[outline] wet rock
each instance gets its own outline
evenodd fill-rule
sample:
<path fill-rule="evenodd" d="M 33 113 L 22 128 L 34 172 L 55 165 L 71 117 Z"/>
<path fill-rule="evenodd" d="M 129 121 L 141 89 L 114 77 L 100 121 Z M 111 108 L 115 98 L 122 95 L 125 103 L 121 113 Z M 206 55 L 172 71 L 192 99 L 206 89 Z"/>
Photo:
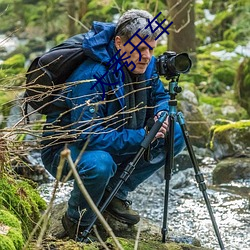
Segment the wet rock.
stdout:
<path fill-rule="evenodd" d="M 215 159 L 220 160 L 227 157 L 238 156 L 245 156 L 250 157 L 250 120 L 241 120 L 243 121 L 234 122 L 224 125 L 216 125 L 211 128 L 211 138 L 209 147 L 213 151 Z"/>
<path fill-rule="evenodd" d="M 190 177 L 193 176 L 193 169 L 190 168 L 183 171 L 181 171 L 173 175 L 171 179 L 170 186 L 172 189 L 176 189 L 185 187 L 190 185 Z"/>
<path fill-rule="evenodd" d="M 33 151 L 28 155 L 22 155 L 19 160 L 12 160 L 11 164 L 13 168 L 14 171 L 18 174 L 26 178 L 27 179 L 34 180 L 32 181 L 40 183 L 45 183 L 49 181 L 51 181 L 51 176 L 44 167 L 41 161 L 40 155 L 40 151 Z"/>
<path fill-rule="evenodd" d="M 193 250 L 197 249 L 204 250 L 208 250 L 208 248 L 201 247 L 200 241 L 194 237 L 187 236 L 183 235 L 176 235 L 171 231 L 166 239 L 166 243 L 161 243 L 161 231 L 159 227 L 153 224 L 147 219 L 141 219 L 140 223 L 134 226 L 129 226 L 113 219 L 113 218 L 105 214 L 104 215 L 106 220 L 112 229 L 114 233 L 119 239 L 120 243 L 123 245 L 124 249 L 134 249 L 134 238 L 135 240 L 139 230 L 140 231 L 139 242 L 140 249 L 180 249 Z M 62 239 L 57 239 L 57 236 L 62 234 L 64 230 L 61 223 L 61 217 L 65 212 L 68 205 L 64 202 L 54 206 L 52 210 L 51 221 L 48 228 L 47 233 L 47 239 L 54 239 L 54 244 L 60 243 Z M 96 227 L 100 230 L 104 230 L 100 225 Z M 106 242 L 113 242 L 109 237 Z M 65 238 L 63 243 L 67 244 L 67 238 Z M 97 249 L 103 249 L 101 248 L 94 248 Z M 77 245 L 78 243 L 74 243 Z"/>
<path fill-rule="evenodd" d="M 228 158 L 221 161 L 216 165 L 216 167 L 213 172 L 213 183 L 216 184 L 227 183 L 233 180 L 243 179 L 249 179 L 250 177 L 250 158 L 245 158 L 241 157 L 243 158 Z"/>

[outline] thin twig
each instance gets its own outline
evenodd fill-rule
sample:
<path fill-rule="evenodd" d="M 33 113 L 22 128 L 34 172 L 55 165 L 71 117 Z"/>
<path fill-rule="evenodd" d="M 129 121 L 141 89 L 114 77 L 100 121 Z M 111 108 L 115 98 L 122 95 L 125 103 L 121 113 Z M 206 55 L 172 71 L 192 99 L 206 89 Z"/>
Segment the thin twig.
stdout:
<path fill-rule="evenodd" d="M 85 187 L 76 169 L 73 161 L 71 157 L 71 154 L 69 149 L 64 149 L 61 153 L 61 157 L 64 158 L 66 158 L 71 169 L 72 169 L 73 175 L 78 186 L 84 197 L 88 203 L 93 212 L 95 213 L 107 232 L 113 239 L 115 244 L 118 248 L 120 250 L 124 250 L 122 246 L 120 244 L 118 240 L 114 234 L 111 228 L 106 221 L 96 206 Z"/>
<path fill-rule="evenodd" d="M 142 221 L 140 220 L 139 222 L 138 229 L 135 241 L 134 250 L 137 250 L 138 248 L 139 242 L 139 238 L 141 230 Z"/>
<path fill-rule="evenodd" d="M 73 20 L 77 23 L 81 25 L 79 26 L 81 26 L 88 31 L 89 31 L 89 28 L 86 26 L 81 22 L 72 16 L 70 15 L 68 15 L 69 18 Z"/>
<path fill-rule="evenodd" d="M 93 228 L 95 234 L 97 238 L 101 244 L 104 248 L 104 249 L 109 250 L 108 246 L 107 246 L 100 236 L 96 227 L 96 225 L 94 225 Z"/>

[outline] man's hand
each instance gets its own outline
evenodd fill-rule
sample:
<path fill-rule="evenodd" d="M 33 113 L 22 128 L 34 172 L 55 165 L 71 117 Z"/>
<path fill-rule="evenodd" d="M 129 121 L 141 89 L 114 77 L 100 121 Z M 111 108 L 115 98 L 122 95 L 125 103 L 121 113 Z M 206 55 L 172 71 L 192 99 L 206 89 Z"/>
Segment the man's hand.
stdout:
<path fill-rule="evenodd" d="M 168 116 L 167 117 L 163 123 L 161 127 L 157 133 L 155 137 L 156 138 L 154 139 L 165 138 L 166 133 L 169 131 L 169 127 Z M 157 121 L 163 111 L 162 111 L 158 113 L 157 114 L 154 118 L 155 122 Z"/>

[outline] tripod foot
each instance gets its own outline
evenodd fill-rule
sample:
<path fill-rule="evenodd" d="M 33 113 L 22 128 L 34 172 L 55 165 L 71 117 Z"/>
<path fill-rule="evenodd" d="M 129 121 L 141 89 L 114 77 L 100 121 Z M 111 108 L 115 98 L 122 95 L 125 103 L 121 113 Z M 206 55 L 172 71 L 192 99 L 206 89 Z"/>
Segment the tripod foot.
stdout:
<path fill-rule="evenodd" d="M 166 238 L 168 231 L 168 229 L 166 228 L 162 228 L 162 232 L 161 230 L 162 234 L 162 242 L 165 243 L 166 242 Z"/>

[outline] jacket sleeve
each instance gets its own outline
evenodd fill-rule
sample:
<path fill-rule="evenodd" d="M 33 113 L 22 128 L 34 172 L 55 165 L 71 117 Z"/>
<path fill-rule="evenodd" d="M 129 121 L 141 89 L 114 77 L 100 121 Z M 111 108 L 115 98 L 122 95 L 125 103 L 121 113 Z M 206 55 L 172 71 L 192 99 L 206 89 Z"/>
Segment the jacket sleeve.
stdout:
<path fill-rule="evenodd" d="M 87 144 L 88 150 L 103 150 L 115 155 L 120 155 L 136 153 L 140 147 L 140 144 L 144 138 L 146 133 L 144 129 L 136 129 L 138 130 L 126 129 L 118 130 L 105 126 L 106 122 L 111 118 L 105 116 L 106 111 L 105 104 L 102 100 L 103 86 L 100 84 L 95 85 L 96 81 L 93 78 L 93 72 L 100 78 L 106 71 L 100 69 L 96 70 L 96 66 L 92 67 L 93 71 L 90 66 L 88 65 L 89 70 L 86 70 L 86 66 L 84 62 L 73 74 L 68 80 L 70 82 L 76 82 L 81 79 L 91 79 L 91 80 L 72 86 L 67 90 L 67 96 L 66 101 L 71 110 L 70 112 L 71 122 L 71 131 L 75 134 L 77 139 L 76 143 L 82 148 L 86 142 Z M 94 84 L 95 88 L 91 89 Z"/>
<path fill-rule="evenodd" d="M 153 56 L 149 66 L 150 67 L 149 72 L 150 70 L 150 77 L 152 80 L 151 85 L 152 87 L 151 94 L 150 98 L 152 99 L 151 101 L 155 107 L 154 111 L 154 115 L 161 111 L 169 111 L 169 107 L 168 102 L 170 98 L 169 92 L 165 90 L 162 82 L 159 78 L 159 76 L 157 73 L 155 65 L 156 65 L 156 60 Z"/>
<path fill-rule="evenodd" d="M 152 85 L 155 100 L 155 104 L 154 115 L 161 111 L 169 111 L 169 106 L 168 102 L 170 98 L 169 93 L 165 91 L 163 84 L 159 78 L 153 87 Z"/>

